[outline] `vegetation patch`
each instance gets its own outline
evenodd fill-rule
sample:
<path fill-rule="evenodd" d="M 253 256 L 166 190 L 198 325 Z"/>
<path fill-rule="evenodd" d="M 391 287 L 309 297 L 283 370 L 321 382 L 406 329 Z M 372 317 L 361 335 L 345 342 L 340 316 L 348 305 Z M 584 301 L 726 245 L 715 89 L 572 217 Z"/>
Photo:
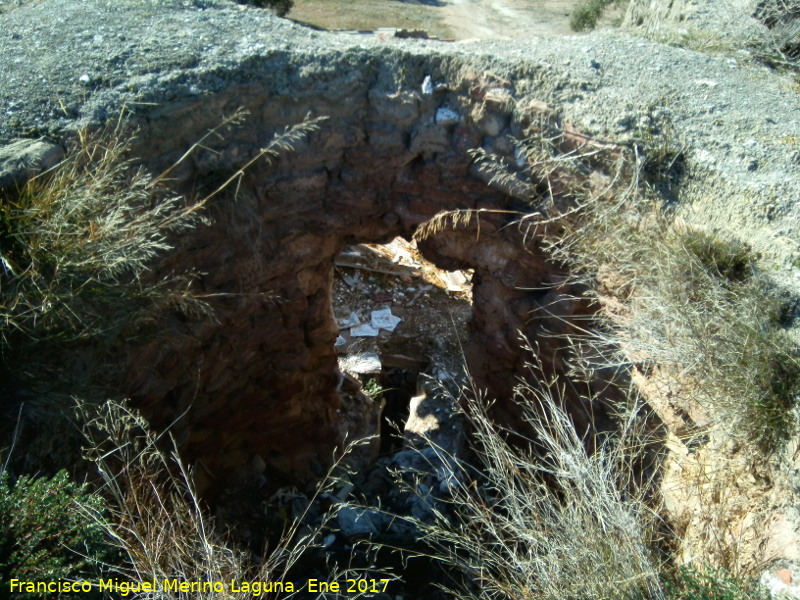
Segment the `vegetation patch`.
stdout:
<path fill-rule="evenodd" d="M 650 445 L 636 399 L 631 398 L 617 431 L 607 437 L 593 453 L 587 453 L 585 444 L 564 409 L 561 383 L 545 376 L 536 363 L 531 367 L 540 377 L 536 386 L 520 385 L 516 391 L 523 418 L 536 430 L 536 450 L 509 443 L 478 400 L 469 401 L 466 411 L 475 433 L 476 470 L 467 469 L 456 474 L 458 482 L 447 510 L 437 514 L 434 523 L 419 523 L 423 539 L 432 545 L 436 556 L 460 573 L 450 590 L 456 598 L 592 599 L 645 597 L 663 598 L 654 545 L 656 516 L 646 502 L 652 482 L 646 478 L 634 482 L 637 463 Z"/>
<path fill-rule="evenodd" d="M 623 0 L 583 0 L 572 12 L 570 18 L 570 26 L 573 31 L 589 31 L 594 29 L 603 15 L 607 8 L 613 5 L 619 6 Z"/>
<path fill-rule="evenodd" d="M 626 308 L 625 317 L 614 316 L 606 323 L 607 341 L 614 340 L 631 361 L 652 361 L 666 368 L 685 383 L 693 380 L 689 402 L 698 402 L 715 423 L 727 426 L 733 436 L 753 442 L 769 454 L 798 429 L 794 412 L 800 390 L 797 350 L 782 327 L 783 301 L 747 245 L 729 233 L 715 232 L 691 225 L 663 210 L 660 198 L 632 192 L 633 188 L 624 196 L 594 197 L 571 216 L 563 236 L 554 244 L 555 254 L 596 280 L 611 271 L 621 283 L 613 286 Z"/>
<path fill-rule="evenodd" d="M 702 569 L 691 566 L 679 568 L 665 579 L 665 591 L 669 600 L 767 600 L 772 597 L 766 589 L 751 581 L 743 581 L 733 577 L 725 571 L 708 568 Z"/>
<path fill-rule="evenodd" d="M 95 582 L 102 572 L 102 567 L 114 558 L 114 548 L 109 544 L 102 527 L 97 523 L 105 517 L 105 503 L 99 496 L 91 493 L 86 485 L 78 485 L 71 481 L 65 470 L 50 478 L 33 478 L 23 475 L 12 485 L 8 472 L 3 471 L 0 476 L 0 580 L 7 583 L 14 579 L 25 581 L 85 580 Z M 2 591 L 5 598 L 41 598 L 43 594 L 9 590 Z M 88 598 L 101 598 L 100 593 L 86 593 Z"/>

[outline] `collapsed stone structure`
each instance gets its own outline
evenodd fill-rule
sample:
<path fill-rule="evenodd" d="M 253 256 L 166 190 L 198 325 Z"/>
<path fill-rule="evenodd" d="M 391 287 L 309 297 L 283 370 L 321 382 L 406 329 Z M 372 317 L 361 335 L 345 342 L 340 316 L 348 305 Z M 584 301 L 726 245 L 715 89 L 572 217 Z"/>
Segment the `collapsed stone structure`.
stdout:
<path fill-rule="evenodd" d="M 197 269 L 196 293 L 229 296 L 213 303 L 218 322 L 172 323 L 175 332 L 166 348 L 162 342 L 130 350 L 128 380 L 130 394 L 160 428 L 168 425 L 178 412 L 190 410 L 176 429 L 188 456 L 198 463 L 201 483 L 206 476 L 210 487 L 224 486 L 225 476 L 257 456 L 279 473 L 302 480 L 322 472 L 339 440 L 338 368 L 333 345 L 339 329 L 330 309 L 334 259 L 348 243 L 385 242 L 398 235 L 411 239 L 418 227 L 444 211 L 475 211 L 466 226 L 445 225 L 442 231 L 419 243 L 424 256 L 444 269 L 474 268 L 472 336 L 465 355 L 473 378 L 494 397 L 509 398 L 528 358 L 519 335 L 535 340 L 541 330 L 563 330 L 561 319 L 584 307 L 558 282 L 563 273 L 547 259 L 519 218 L 531 210 L 528 200 L 491 187 L 468 151 L 484 147 L 514 164 L 518 158 L 512 137 L 524 137 L 529 127 L 553 116 L 541 102 L 517 107 L 513 84 L 473 73 L 456 82 L 433 72 L 438 91 L 423 90 L 422 82 L 410 90 L 371 84 L 369 71 L 337 69 L 339 81 L 310 81 L 308 87 L 283 96 L 258 84 L 234 86 L 213 97 L 176 102 L 148 114 L 139 135 L 146 143 L 150 165 L 157 173 L 215 125 L 220 116 L 241 106 L 251 114 L 221 147 L 197 152 L 178 176 L 186 189 L 211 188 L 249 158 L 277 131 L 309 114 L 327 117 L 314 133 L 272 164 L 265 161 L 249 167 L 234 191 L 216 197 L 210 210 L 214 224 L 193 233 L 160 267 L 163 271 Z"/>
<path fill-rule="evenodd" d="M 563 319 L 588 307 L 559 282 L 563 275 L 538 247 L 533 225 L 519 222 L 536 201 L 551 202 L 559 192 L 558 173 L 542 184 L 541 199 L 490 184 L 491 175 L 475 163 L 469 151 L 481 148 L 504 159 L 512 169 L 523 170 L 526 162 L 514 141 L 557 125 L 555 110 L 516 89 L 512 81 L 468 64 L 451 64 L 439 55 L 407 57 L 420 62 L 405 76 L 390 73 L 372 54 L 353 46 L 316 60 L 325 67 L 305 77 L 308 57 L 290 52 L 252 52 L 253 64 L 244 69 L 240 61 L 228 68 L 225 83 L 199 80 L 169 86 L 170 99 L 144 109 L 132 107 L 138 137 L 133 150 L 154 174 L 166 170 L 228 115 L 244 110 L 244 121 L 218 139 L 207 140 L 170 174 L 176 188 L 191 196 L 207 194 L 257 155 L 273 136 L 308 117 L 323 117 L 316 130 L 277 159 L 256 161 L 234 184 L 213 199 L 207 210 L 212 222 L 177 241 L 176 250 L 162 260 L 155 275 L 192 271 L 198 273 L 192 292 L 210 298 L 216 321 L 167 315 L 159 326 L 169 333 L 152 342 L 132 343 L 126 350 L 123 389 L 159 429 L 171 428 L 187 458 L 195 464 L 198 487 L 213 497 L 245 465 L 265 463 L 273 476 L 304 482 L 322 473 L 340 443 L 338 372 L 334 343 L 338 330 L 331 307 L 334 259 L 348 243 L 385 242 L 398 235 L 411 239 L 418 227 L 444 211 L 466 211 L 467 224 L 445 224 L 441 232 L 419 242 L 423 255 L 443 269 L 474 268 L 472 336 L 465 355 L 472 377 L 493 397 L 509 399 L 528 358 L 519 336 L 535 341 L 544 329 L 554 334 L 563 329 Z M 560 370 L 553 337 L 543 353 L 550 368 Z M 573 149 L 584 141 L 574 136 L 565 142 Z"/>

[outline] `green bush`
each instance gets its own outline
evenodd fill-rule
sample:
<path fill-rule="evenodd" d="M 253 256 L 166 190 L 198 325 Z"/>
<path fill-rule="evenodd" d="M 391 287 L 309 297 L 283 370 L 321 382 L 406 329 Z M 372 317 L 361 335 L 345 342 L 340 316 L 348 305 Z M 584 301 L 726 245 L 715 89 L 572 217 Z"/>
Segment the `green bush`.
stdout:
<path fill-rule="evenodd" d="M 46 582 L 62 580 L 96 580 L 99 574 L 99 565 L 107 563 L 114 551 L 106 542 L 97 518 L 102 514 L 104 505 L 101 498 L 90 493 L 85 486 L 70 481 L 66 471 L 61 471 L 51 479 L 22 476 L 12 486 L 5 471 L 0 476 L 0 581 L 10 582 L 11 578 L 35 582 Z M 42 594 L 18 592 L 11 594 L 9 588 L 0 592 L 3 597 L 20 598 L 41 598 Z M 102 597 L 94 594 L 88 597 Z"/>
<path fill-rule="evenodd" d="M 668 600 L 767 600 L 771 597 L 768 592 L 753 582 L 743 582 L 733 578 L 723 570 L 702 570 L 692 567 L 682 567 L 674 574 L 665 578 L 665 590 Z"/>
<path fill-rule="evenodd" d="M 751 248 L 744 242 L 730 238 L 723 238 L 708 232 L 697 230 L 692 230 L 685 233 L 684 242 L 686 248 L 700 263 L 711 276 L 732 283 L 738 282 L 743 283 L 749 280 L 755 272 L 755 261 Z"/>
<path fill-rule="evenodd" d="M 570 26 L 573 31 L 584 31 L 593 30 L 596 26 L 604 11 L 611 5 L 616 3 L 620 0 L 583 0 L 585 1 L 578 5 L 572 13 L 570 19 Z"/>

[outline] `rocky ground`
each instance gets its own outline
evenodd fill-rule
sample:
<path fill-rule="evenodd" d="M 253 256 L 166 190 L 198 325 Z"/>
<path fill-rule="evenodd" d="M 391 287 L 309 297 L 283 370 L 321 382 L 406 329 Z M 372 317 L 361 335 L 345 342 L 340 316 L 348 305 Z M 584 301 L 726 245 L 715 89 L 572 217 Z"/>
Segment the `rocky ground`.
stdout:
<path fill-rule="evenodd" d="M 288 52 L 309 57 L 302 77 L 323 76 L 329 53 L 369 50 L 384 63 L 387 71 L 399 69 L 398 60 L 406 56 L 440 56 L 471 63 L 503 77 L 516 72 L 515 85 L 519 94 L 534 94 L 586 131 L 624 144 L 656 131 L 664 142 L 684 150 L 690 174 L 682 193 L 682 205 L 692 206 L 721 227 L 744 232 L 787 285 L 800 281 L 798 238 L 798 165 L 800 118 L 797 103 L 798 84 L 794 76 L 759 62 L 744 48 L 728 52 L 700 52 L 655 43 L 619 30 L 544 40 L 488 40 L 448 43 L 328 34 L 292 26 L 261 11 L 216 0 L 186 0 L 177 11 L 158 0 L 135 4 L 134 10 L 124 10 L 124 2 L 95 12 L 88 22 L 78 6 L 65 0 L 27 3 L 4 15 L 5 32 L 0 40 L 2 54 L 11 58 L 0 75 L 0 99 L 5 117 L 0 125 L 0 143 L 19 136 L 51 135 L 100 118 L 124 103 L 161 102 L 186 87 L 198 86 L 198 93 L 207 93 L 227 83 L 214 72 L 266 52 Z M 75 54 L 46 54 L 51 45 L 76 48 Z M 120 13 L 136 22 L 133 28 L 119 21 Z M 234 77 L 255 77 L 245 66 Z M 164 37 L 163 30 L 181 32 Z"/>

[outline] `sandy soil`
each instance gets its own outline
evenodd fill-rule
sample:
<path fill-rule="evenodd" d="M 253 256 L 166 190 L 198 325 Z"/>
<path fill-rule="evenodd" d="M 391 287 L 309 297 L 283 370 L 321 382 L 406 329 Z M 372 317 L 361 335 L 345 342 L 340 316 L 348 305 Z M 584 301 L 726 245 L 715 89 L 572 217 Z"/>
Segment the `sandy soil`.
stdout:
<path fill-rule="evenodd" d="M 452 0 L 442 7 L 443 20 L 451 30 L 455 39 L 482 38 L 506 38 L 525 39 L 533 37 L 550 37 L 572 33 L 569 26 L 569 15 L 576 0 Z"/>
<path fill-rule="evenodd" d="M 295 7 L 288 16 L 294 20 L 330 29 L 374 30 L 383 27 L 422 29 L 434 37 L 458 40 L 474 38 L 506 38 L 527 39 L 533 37 L 552 37 L 571 33 L 569 26 L 569 14 L 579 0 L 357 0 L 357 10 L 343 11 L 341 0 L 295 0 Z"/>

